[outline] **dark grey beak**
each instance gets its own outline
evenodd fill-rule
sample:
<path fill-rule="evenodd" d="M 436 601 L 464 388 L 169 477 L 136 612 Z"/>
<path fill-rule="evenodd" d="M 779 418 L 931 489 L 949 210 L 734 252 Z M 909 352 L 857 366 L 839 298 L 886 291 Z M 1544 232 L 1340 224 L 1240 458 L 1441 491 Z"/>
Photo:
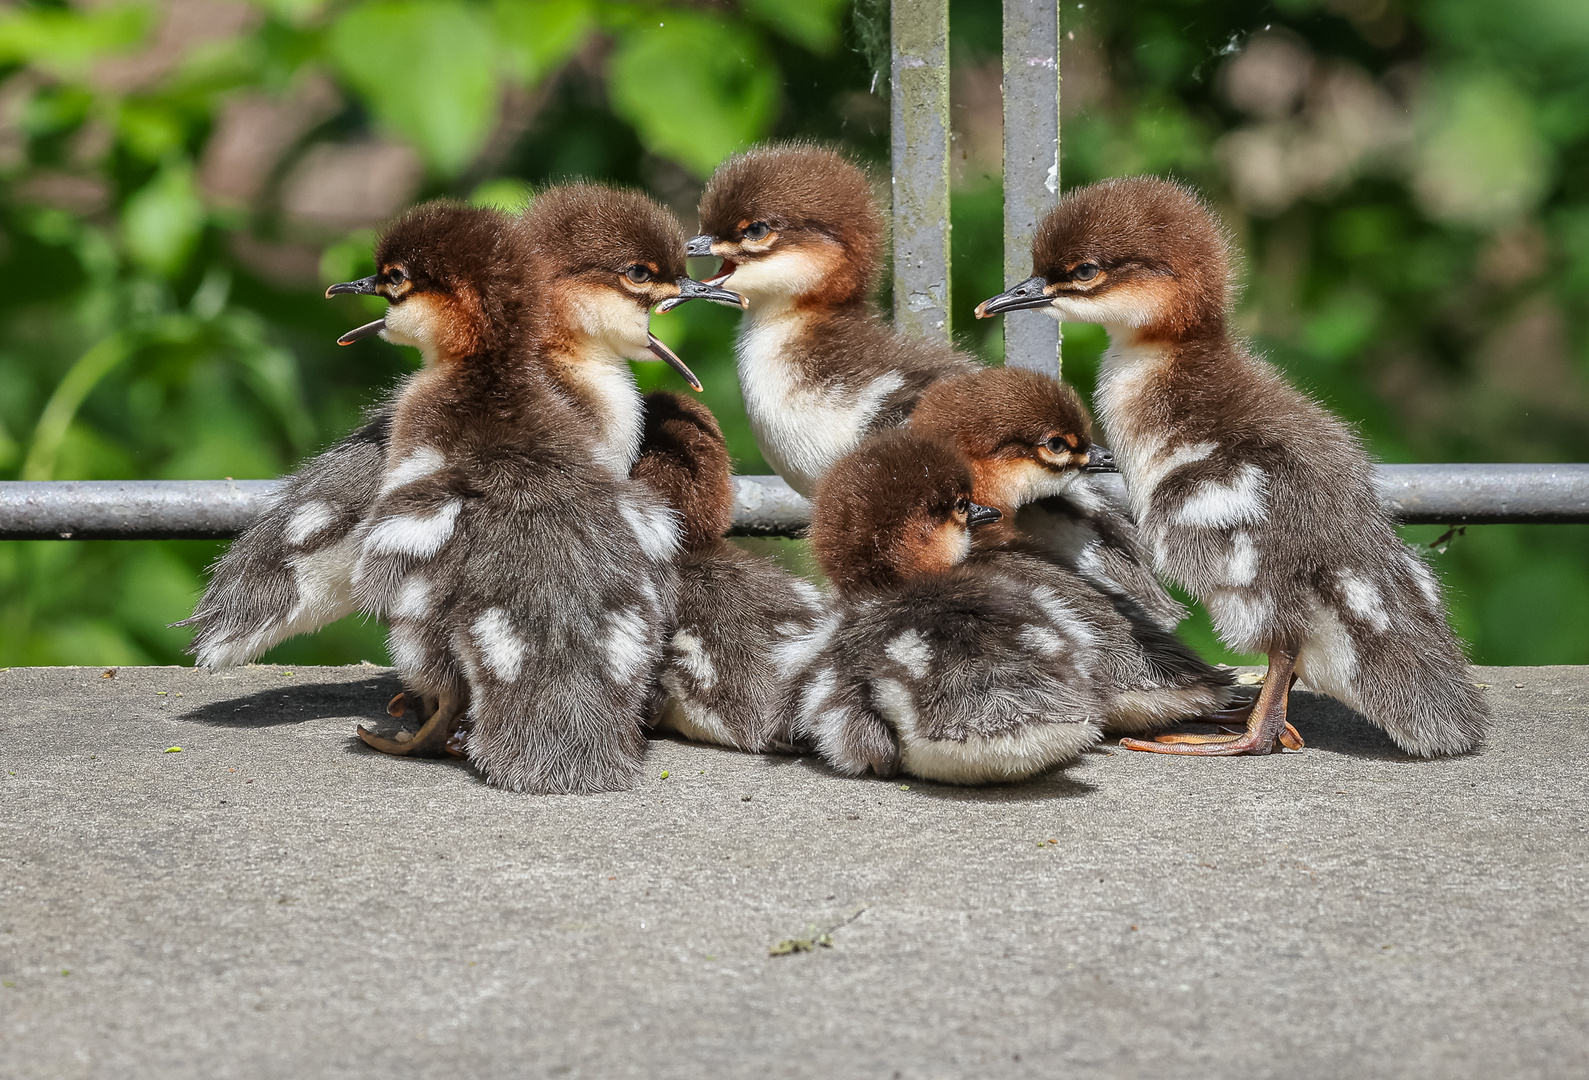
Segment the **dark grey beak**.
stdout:
<path fill-rule="evenodd" d="M 1114 455 L 1107 447 L 1094 443 L 1089 448 L 1087 452 L 1088 459 L 1082 470 L 1089 473 L 1105 473 L 1118 471 Z"/>
<path fill-rule="evenodd" d="M 713 257 L 711 246 L 713 242 L 713 236 L 702 234 L 690 238 L 686 244 L 686 257 Z"/>
<path fill-rule="evenodd" d="M 680 289 L 680 295 L 672 301 L 672 307 L 689 300 L 700 299 L 742 308 L 748 308 L 748 301 L 740 294 L 686 277 L 681 277 L 676 283 Z"/>
<path fill-rule="evenodd" d="M 384 317 L 356 328 L 344 334 L 337 339 L 337 344 L 344 346 L 349 345 L 363 338 L 378 334 L 385 329 L 385 322 Z"/>
<path fill-rule="evenodd" d="M 1048 306 L 1052 298 L 1044 291 L 1048 283 L 1044 277 L 1038 275 L 1029 278 L 1005 292 L 984 301 L 975 308 L 975 316 L 980 319 L 1010 311 Z"/>
<path fill-rule="evenodd" d="M 356 281 L 333 284 L 325 291 L 326 298 L 344 294 L 367 295 L 377 295 L 376 286 L 379 278 L 373 275 Z M 366 337 L 380 333 L 384 328 L 384 319 L 380 319 L 351 330 L 337 339 L 337 344 L 345 346 Z"/>
<path fill-rule="evenodd" d="M 667 363 L 677 371 L 696 392 L 701 392 L 703 387 L 699 380 L 683 361 L 664 343 L 653 335 L 648 333 L 648 349 L 657 357 Z"/>
<path fill-rule="evenodd" d="M 657 305 L 657 312 L 665 313 L 690 300 L 701 299 L 741 308 L 748 308 L 748 301 L 739 294 L 686 277 L 677 280 L 681 295 L 663 301 Z"/>
<path fill-rule="evenodd" d="M 354 281 L 334 284 L 327 289 L 325 294 L 326 298 L 342 294 L 373 295 L 377 294 L 376 286 L 378 282 L 378 277 L 374 275 Z"/>
<path fill-rule="evenodd" d="M 986 506 L 972 502 L 969 507 L 967 520 L 969 527 L 974 528 L 999 521 L 1003 513 L 997 508 Z"/>

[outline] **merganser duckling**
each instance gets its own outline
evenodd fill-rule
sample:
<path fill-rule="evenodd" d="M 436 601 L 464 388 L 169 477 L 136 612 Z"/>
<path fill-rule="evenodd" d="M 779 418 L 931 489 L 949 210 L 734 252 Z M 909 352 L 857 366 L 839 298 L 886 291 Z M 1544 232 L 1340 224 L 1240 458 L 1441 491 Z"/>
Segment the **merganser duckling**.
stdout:
<path fill-rule="evenodd" d="M 840 619 L 814 633 L 802 687 L 791 703 L 796 733 L 841 773 L 891 776 L 901 771 L 953 784 L 1017 780 L 1074 759 L 1098 739 L 1105 705 L 1093 688 L 1093 636 L 1056 597 L 996 564 L 969 560 L 973 530 L 999 520 L 1000 511 L 974 502 L 972 470 L 949 442 L 907 428 L 874 435 L 830 470 L 818 489 L 811 530 L 812 545 L 839 598 Z"/>
<path fill-rule="evenodd" d="M 749 309 L 737 342 L 738 374 L 748 416 L 763 457 L 796 491 L 811 497 L 823 472 L 871 432 L 897 425 L 909 415 L 923 389 L 938 378 L 976 369 L 977 361 L 953 348 L 896 332 L 881 316 L 870 296 L 882 267 L 885 221 L 863 171 L 833 151 L 806 144 L 756 148 L 726 161 L 712 176 L 700 200 L 701 234 L 689 241 L 689 255 L 722 257 L 722 271 L 708 281 L 744 295 Z"/>
<path fill-rule="evenodd" d="M 1105 735 L 1147 732 L 1188 718 L 1223 723 L 1233 718 L 1223 711 L 1234 698 L 1232 673 L 1210 666 L 1147 610 L 1147 604 L 1176 605 L 1146 568 L 1131 524 L 1108 505 L 1083 472 L 1092 448 L 1090 419 L 1073 389 L 1032 371 L 1003 368 L 959 376 L 934 384 L 923 397 L 908 427 L 948 439 L 958 447 L 973 471 L 973 500 L 1000 510 L 1004 520 L 975 532 L 971 560 L 994 565 L 1036 587 L 1044 587 L 1089 630 L 1101 660 L 1100 691 L 1106 697 Z M 1041 505 L 1048 504 L 1035 523 L 1028 512 Z"/>
<path fill-rule="evenodd" d="M 420 347 L 428 363 L 405 386 L 394 405 L 387 459 L 377 498 L 354 534 L 360 554 L 351 579 L 359 609 L 390 621 L 389 648 L 406 684 L 433 708 L 416 738 L 400 744 L 359 731 L 367 743 L 392 753 L 434 753 L 451 741 L 492 784 L 517 791 L 586 793 L 632 786 L 644 752 L 643 713 L 668 618 L 677 530 L 670 513 L 643 485 L 612 474 L 582 413 L 548 385 L 560 363 L 610 364 L 609 352 L 639 355 L 649 349 L 648 310 L 662 299 L 684 295 L 728 296 L 685 278 L 682 234 L 672 216 L 644 197 L 585 184 L 543 192 L 522 222 L 497 212 L 443 203 L 419 207 L 391 226 L 376 245 L 377 275 L 332 290 L 380 295 L 390 303 L 382 327 L 389 340 Z"/>
<path fill-rule="evenodd" d="M 1287 693 L 1298 674 L 1311 689 L 1336 697 L 1382 727 L 1404 751 L 1425 757 L 1471 751 L 1482 739 L 1487 711 L 1446 618 L 1439 584 L 1419 555 L 1400 540 L 1377 495 L 1370 461 L 1353 429 L 1287 382 L 1230 330 L 1231 241 L 1197 196 L 1182 186 L 1150 177 L 1107 181 L 1070 192 L 1042 223 L 1033 243 L 1033 277 L 977 307 L 979 317 L 1022 308 L 1043 308 L 1059 319 L 1101 323 L 1110 333 L 1096 399 L 1139 526 L 1152 549 L 1156 569 L 1205 603 L 1223 640 L 1236 650 L 1268 654 L 1267 680 L 1241 736 L 1166 736 L 1174 742 L 1123 740 L 1128 748 L 1178 754 L 1226 755 L 1270 753 L 1286 726 Z"/>
<path fill-rule="evenodd" d="M 392 418 L 389 400 L 358 430 L 315 457 L 288 478 L 262 513 L 211 568 L 211 581 L 191 617 L 173 625 L 199 627 L 188 649 L 200 666 L 217 669 L 251 662 L 287 638 L 314 631 L 356 611 L 351 580 L 358 553 L 352 534 L 375 500 L 384 466 Z M 591 356 L 576 356 L 567 348 L 555 352 L 544 379 L 582 413 L 582 423 L 594 439 L 597 461 L 617 476 L 627 476 L 640 438 L 640 395 L 622 351 L 603 343 L 603 330 L 594 326 L 584 347 Z M 644 359 L 664 360 L 697 390 L 700 382 L 671 350 L 652 334 Z M 350 331 L 337 340 L 343 346 L 376 335 L 397 343 L 381 318 Z M 374 279 L 328 288 L 327 297 L 365 290 Z M 404 714 L 404 694 L 391 702 L 392 715 Z M 728 295 L 718 290 L 709 297 L 724 303 Z M 674 301 L 694 298 L 694 291 Z"/>
<path fill-rule="evenodd" d="M 1093 441 L 1091 418 L 1073 388 L 1035 372 L 1014 368 L 989 368 L 936 382 L 922 395 L 910 425 L 942 435 L 955 443 L 974 468 L 977 501 L 1000 509 L 1018 531 L 1047 548 L 1052 557 L 1107 592 L 1125 596 L 1163 628 L 1171 631 L 1186 617 L 1186 610 L 1164 587 L 1150 568 L 1151 560 L 1128 517 L 1114 509 L 1087 473 L 1102 448 Z"/>
<path fill-rule="evenodd" d="M 632 476 L 650 485 L 679 518 L 682 548 L 675 560 L 678 582 L 673 629 L 664 651 L 652 724 L 692 739 L 754 752 L 796 749 L 780 721 L 791 666 L 788 655 L 826 612 L 827 605 L 817 587 L 724 539 L 732 522 L 733 494 L 727 445 L 716 420 L 704 404 L 662 391 L 645 397 L 645 431 Z"/>

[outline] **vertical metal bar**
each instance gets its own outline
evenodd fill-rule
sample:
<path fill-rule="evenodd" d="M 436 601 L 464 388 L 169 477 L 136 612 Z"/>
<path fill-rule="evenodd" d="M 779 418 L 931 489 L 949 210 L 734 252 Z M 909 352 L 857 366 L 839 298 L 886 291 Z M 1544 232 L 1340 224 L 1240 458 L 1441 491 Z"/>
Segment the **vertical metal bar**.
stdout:
<path fill-rule="evenodd" d="M 1027 278 L 1031 271 L 1030 244 L 1038 223 L 1055 203 L 1059 192 L 1060 102 L 1060 29 L 1058 0 L 1003 0 L 1004 274 L 1007 288 Z M 1017 311 L 1002 316 L 1006 364 L 1036 370 L 1058 378 L 1061 370 L 1061 332 L 1059 323 L 1040 311 Z"/>
<path fill-rule="evenodd" d="M 891 143 L 893 188 L 894 312 L 896 325 L 905 332 L 947 342 L 950 331 L 950 249 L 948 0 L 893 0 L 891 5 L 892 71 Z"/>

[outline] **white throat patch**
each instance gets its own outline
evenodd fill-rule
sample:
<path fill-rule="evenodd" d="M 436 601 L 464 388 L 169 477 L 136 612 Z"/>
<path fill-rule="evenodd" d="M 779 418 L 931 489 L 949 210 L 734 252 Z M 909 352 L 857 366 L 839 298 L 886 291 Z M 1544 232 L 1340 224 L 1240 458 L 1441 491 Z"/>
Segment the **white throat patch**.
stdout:
<path fill-rule="evenodd" d="M 794 349 L 808 322 L 804 314 L 785 308 L 774 314 L 759 315 L 753 306 L 740 328 L 736 349 L 739 379 L 748 417 L 762 453 L 770 465 L 797 491 L 810 498 L 821 475 L 856 444 L 887 397 L 905 384 L 900 372 L 888 372 L 862 383 L 814 384 L 805 377 Z"/>

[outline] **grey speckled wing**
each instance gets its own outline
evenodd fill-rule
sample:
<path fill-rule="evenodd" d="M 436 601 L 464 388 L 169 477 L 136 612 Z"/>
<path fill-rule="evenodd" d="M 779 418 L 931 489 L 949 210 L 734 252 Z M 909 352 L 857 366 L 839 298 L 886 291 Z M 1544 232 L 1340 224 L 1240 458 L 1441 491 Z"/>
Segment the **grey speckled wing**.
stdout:
<path fill-rule="evenodd" d="M 356 610 L 350 581 L 358 553 L 353 538 L 355 528 L 374 502 L 384 467 L 392 415 L 389 407 L 379 412 L 370 422 L 314 458 L 289 477 L 264 512 L 212 567 L 210 583 L 189 619 L 177 624 L 198 626 L 188 650 L 202 667 L 222 668 L 250 662 L 289 637 L 313 631 Z"/>
<path fill-rule="evenodd" d="M 1089 634 L 1077 621 L 1043 606 L 1031 588 L 996 569 L 969 565 L 910 584 L 895 594 L 851 600 L 815 650 L 792 706 L 795 732 L 813 743 L 823 758 L 843 773 L 891 775 L 899 771 L 952 783 L 984 783 L 1019 779 L 1072 760 L 1097 740 L 1106 707 L 1086 669 L 1094 662 Z"/>
<path fill-rule="evenodd" d="M 790 647 L 813 629 L 828 609 L 824 598 L 814 585 L 724 540 L 701 551 L 687 552 L 677 560 L 679 580 L 676 622 L 665 649 L 653 719 L 654 726 L 678 732 L 688 738 L 755 752 L 795 749 L 782 709 L 792 673 L 785 659 Z"/>
<path fill-rule="evenodd" d="M 1152 569 L 1152 563 L 1135 526 L 1125 515 L 1113 510 L 1085 477 L 1073 483 L 1074 497 L 1050 496 L 1019 509 L 1015 522 L 1018 528 L 1050 549 L 1055 560 L 1081 574 L 1096 587 L 1125 596 L 1162 628 L 1172 631 L 1188 615 L 1187 609 L 1169 593 Z"/>
<path fill-rule="evenodd" d="M 360 559 L 352 580 L 361 611 L 388 619 L 391 657 L 411 689 L 468 712 L 468 758 L 493 785 L 519 792 L 558 793 L 621 790 L 633 785 L 644 754 L 643 715 L 671 612 L 677 529 L 670 512 L 642 485 L 588 466 L 582 446 L 557 446 L 550 431 L 528 449 L 493 446 L 489 452 L 415 450 L 392 466 L 386 492 L 359 529 Z"/>

